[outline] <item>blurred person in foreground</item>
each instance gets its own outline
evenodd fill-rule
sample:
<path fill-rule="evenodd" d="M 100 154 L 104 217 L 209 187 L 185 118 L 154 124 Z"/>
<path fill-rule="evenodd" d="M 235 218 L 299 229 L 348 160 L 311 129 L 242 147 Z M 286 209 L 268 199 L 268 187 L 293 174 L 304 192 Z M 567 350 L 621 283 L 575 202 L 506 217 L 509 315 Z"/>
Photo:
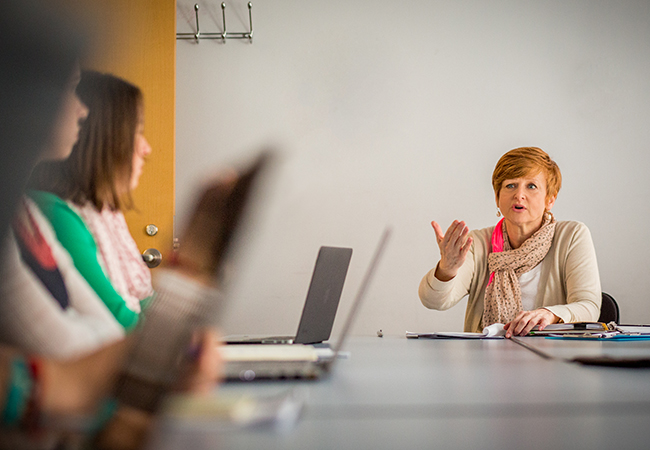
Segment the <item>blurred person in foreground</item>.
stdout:
<path fill-rule="evenodd" d="M 95 448 L 140 448 L 146 441 L 147 432 L 167 393 L 174 390 L 202 393 L 214 390 L 220 366 L 215 333 L 210 329 L 221 294 L 214 286 L 215 275 L 222 265 L 226 245 L 240 213 L 255 166 L 247 175 L 222 179 L 205 192 L 195 211 L 193 230 L 186 235 L 186 249 L 179 252 L 172 267 L 161 270 L 158 296 L 146 320 L 127 341 L 116 337 L 115 343 L 67 357 L 45 357 L 39 353 L 38 342 L 24 341 L 20 335 L 0 342 L 0 448 L 50 448 L 78 433 Z M 34 239 L 28 241 L 27 254 L 35 249 L 56 246 L 43 235 L 44 226 L 34 217 L 36 209 L 26 207 L 21 193 L 32 168 L 43 155 L 65 150 L 64 141 L 71 148 L 85 109 L 72 90 L 77 76 L 76 62 L 80 54 L 79 39 L 70 35 L 71 26 L 61 22 L 43 3 L 27 1 L 4 1 L 0 7 L 0 119 L 1 171 L 0 181 L 3 198 L 0 231 L 6 236 L 11 221 L 20 220 Z M 30 301 L 50 301 L 67 316 L 80 315 L 76 310 L 65 308 L 61 302 L 70 286 L 57 274 L 60 261 L 47 252 L 33 252 L 37 259 L 31 266 L 24 261 L 26 253 L 2 240 L 2 254 L 19 252 L 23 269 L 31 286 L 41 286 L 23 297 Z M 2 316 L 15 313 L 9 287 L 15 280 L 2 277 L 0 281 Z M 55 276 L 39 273 L 38 266 L 48 269 Z M 77 421 L 94 416 L 95 420 Z"/>

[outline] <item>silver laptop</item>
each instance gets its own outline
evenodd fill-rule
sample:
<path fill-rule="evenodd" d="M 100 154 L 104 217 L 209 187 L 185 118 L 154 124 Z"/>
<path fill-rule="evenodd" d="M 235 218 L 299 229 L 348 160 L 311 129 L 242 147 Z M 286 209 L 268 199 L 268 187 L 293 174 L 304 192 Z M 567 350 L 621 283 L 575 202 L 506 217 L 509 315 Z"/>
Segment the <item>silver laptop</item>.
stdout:
<path fill-rule="evenodd" d="M 386 246 L 390 235 L 390 230 L 388 227 L 383 233 L 374 255 L 361 283 L 337 343 L 333 349 L 325 349 L 307 345 L 228 345 L 222 347 L 222 356 L 226 362 L 224 371 L 226 380 L 252 381 L 259 379 L 317 379 L 331 372 L 358 312 L 360 306 Z"/>
<path fill-rule="evenodd" d="M 327 247 L 323 246 L 319 250 L 296 336 L 227 336 L 222 340 L 228 344 L 311 344 L 320 343 L 329 339 L 346 277 L 352 253 L 352 248 Z"/>

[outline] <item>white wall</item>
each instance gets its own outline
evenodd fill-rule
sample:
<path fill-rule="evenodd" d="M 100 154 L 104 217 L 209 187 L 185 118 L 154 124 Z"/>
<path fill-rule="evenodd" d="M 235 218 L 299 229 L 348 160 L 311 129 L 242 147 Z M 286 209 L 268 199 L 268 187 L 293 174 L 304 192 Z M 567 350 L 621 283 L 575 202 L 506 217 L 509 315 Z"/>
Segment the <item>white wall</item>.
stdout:
<path fill-rule="evenodd" d="M 598 0 L 454 0 L 442 1 L 348 0 L 336 1 L 258 0 L 253 2 L 254 42 L 177 41 L 177 211 L 180 218 L 186 210 L 198 176 L 227 162 L 240 161 L 262 146 L 273 145 L 283 150 L 283 163 L 255 224 L 223 326 L 225 333 L 295 333 L 318 247 L 323 244 L 355 248 L 339 316 L 343 318 L 385 224 L 394 226 L 393 238 L 354 330 L 355 334 L 373 334 L 381 328 L 388 334 L 403 335 L 405 330 L 462 330 L 465 302 L 446 312 L 429 311 L 420 304 L 417 294 L 418 282 L 440 257 L 429 222 L 434 219 L 446 225 L 458 217 L 477 229 L 497 222 L 490 176 L 498 157 L 513 147 L 532 145 L 545 149 L 560 165 L 565 181 L 553 212 L 559 220 L 580 220 L 591 228 L 598 255 L 603 289 L 619 299 L 623 322 L 650 323 L 650 243 L 645 234 L 649 216 L 650 114 L 650 1 Z M 229 31 L 243 31 L 248 25 L 246 1 L 230 0 L 226 11 Z M 200 1 L 202 31 L 221 31 L 219 2 Z M 178 32 L 194 31 L 193 0 L 178 0 Z"/>

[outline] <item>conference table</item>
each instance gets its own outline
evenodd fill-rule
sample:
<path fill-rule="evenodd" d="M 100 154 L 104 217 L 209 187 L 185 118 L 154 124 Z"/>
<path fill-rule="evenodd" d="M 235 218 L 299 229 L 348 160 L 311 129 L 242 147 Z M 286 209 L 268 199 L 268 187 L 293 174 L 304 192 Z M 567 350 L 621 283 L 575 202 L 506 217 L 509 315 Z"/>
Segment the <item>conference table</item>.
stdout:
<path fill-rule="evenodd" d="M 650 341 L 618 342 L 553 340 L 539 337 L 520 338 L 526 345 L 507 339 L 450 339 L 446 340 L 408 339 L 402 336 L 351 337 L 344 348 L 347 357 L 339 360 L 330 376 L 318 381 L 238 382 L 221 385 L 214 399 L 248 396 L 268 398 L 289 393 L 302 399 L 303 408 L 298 419 L 274 421 L 256 426 L 243 427 L 209 415 L 193 417 L 166 416 L 160 420 L 150 445 L 152 449 L 412 449 L 426 448 L 447 449 L 570 449 L 650 448 L 650 369 L 588 366 L 566 361 L 574 356 L 625 355 L 650 357 Z"/>

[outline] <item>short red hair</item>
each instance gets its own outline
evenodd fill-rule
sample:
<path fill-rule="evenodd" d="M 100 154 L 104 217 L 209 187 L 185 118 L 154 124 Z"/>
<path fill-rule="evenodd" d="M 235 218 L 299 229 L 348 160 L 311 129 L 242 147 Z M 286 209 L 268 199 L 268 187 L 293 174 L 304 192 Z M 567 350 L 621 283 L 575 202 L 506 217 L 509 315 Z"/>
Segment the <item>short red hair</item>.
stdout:
<path fill-rule="evenodd" d="M 546 180 L 546 199 L 556 197 L 561 187 L 562 179 L 561 173 L 557 163 L 551 159 L 549 155 L 541 149 L 536 147 L 521 147 L 509 151 L 502 156 L 497 163 L 493 173 L 492 180 L 493 188 L 498 199 L 502 185 L 505 180 L 525 177 L 532 174 L 543 173 Z"/>

